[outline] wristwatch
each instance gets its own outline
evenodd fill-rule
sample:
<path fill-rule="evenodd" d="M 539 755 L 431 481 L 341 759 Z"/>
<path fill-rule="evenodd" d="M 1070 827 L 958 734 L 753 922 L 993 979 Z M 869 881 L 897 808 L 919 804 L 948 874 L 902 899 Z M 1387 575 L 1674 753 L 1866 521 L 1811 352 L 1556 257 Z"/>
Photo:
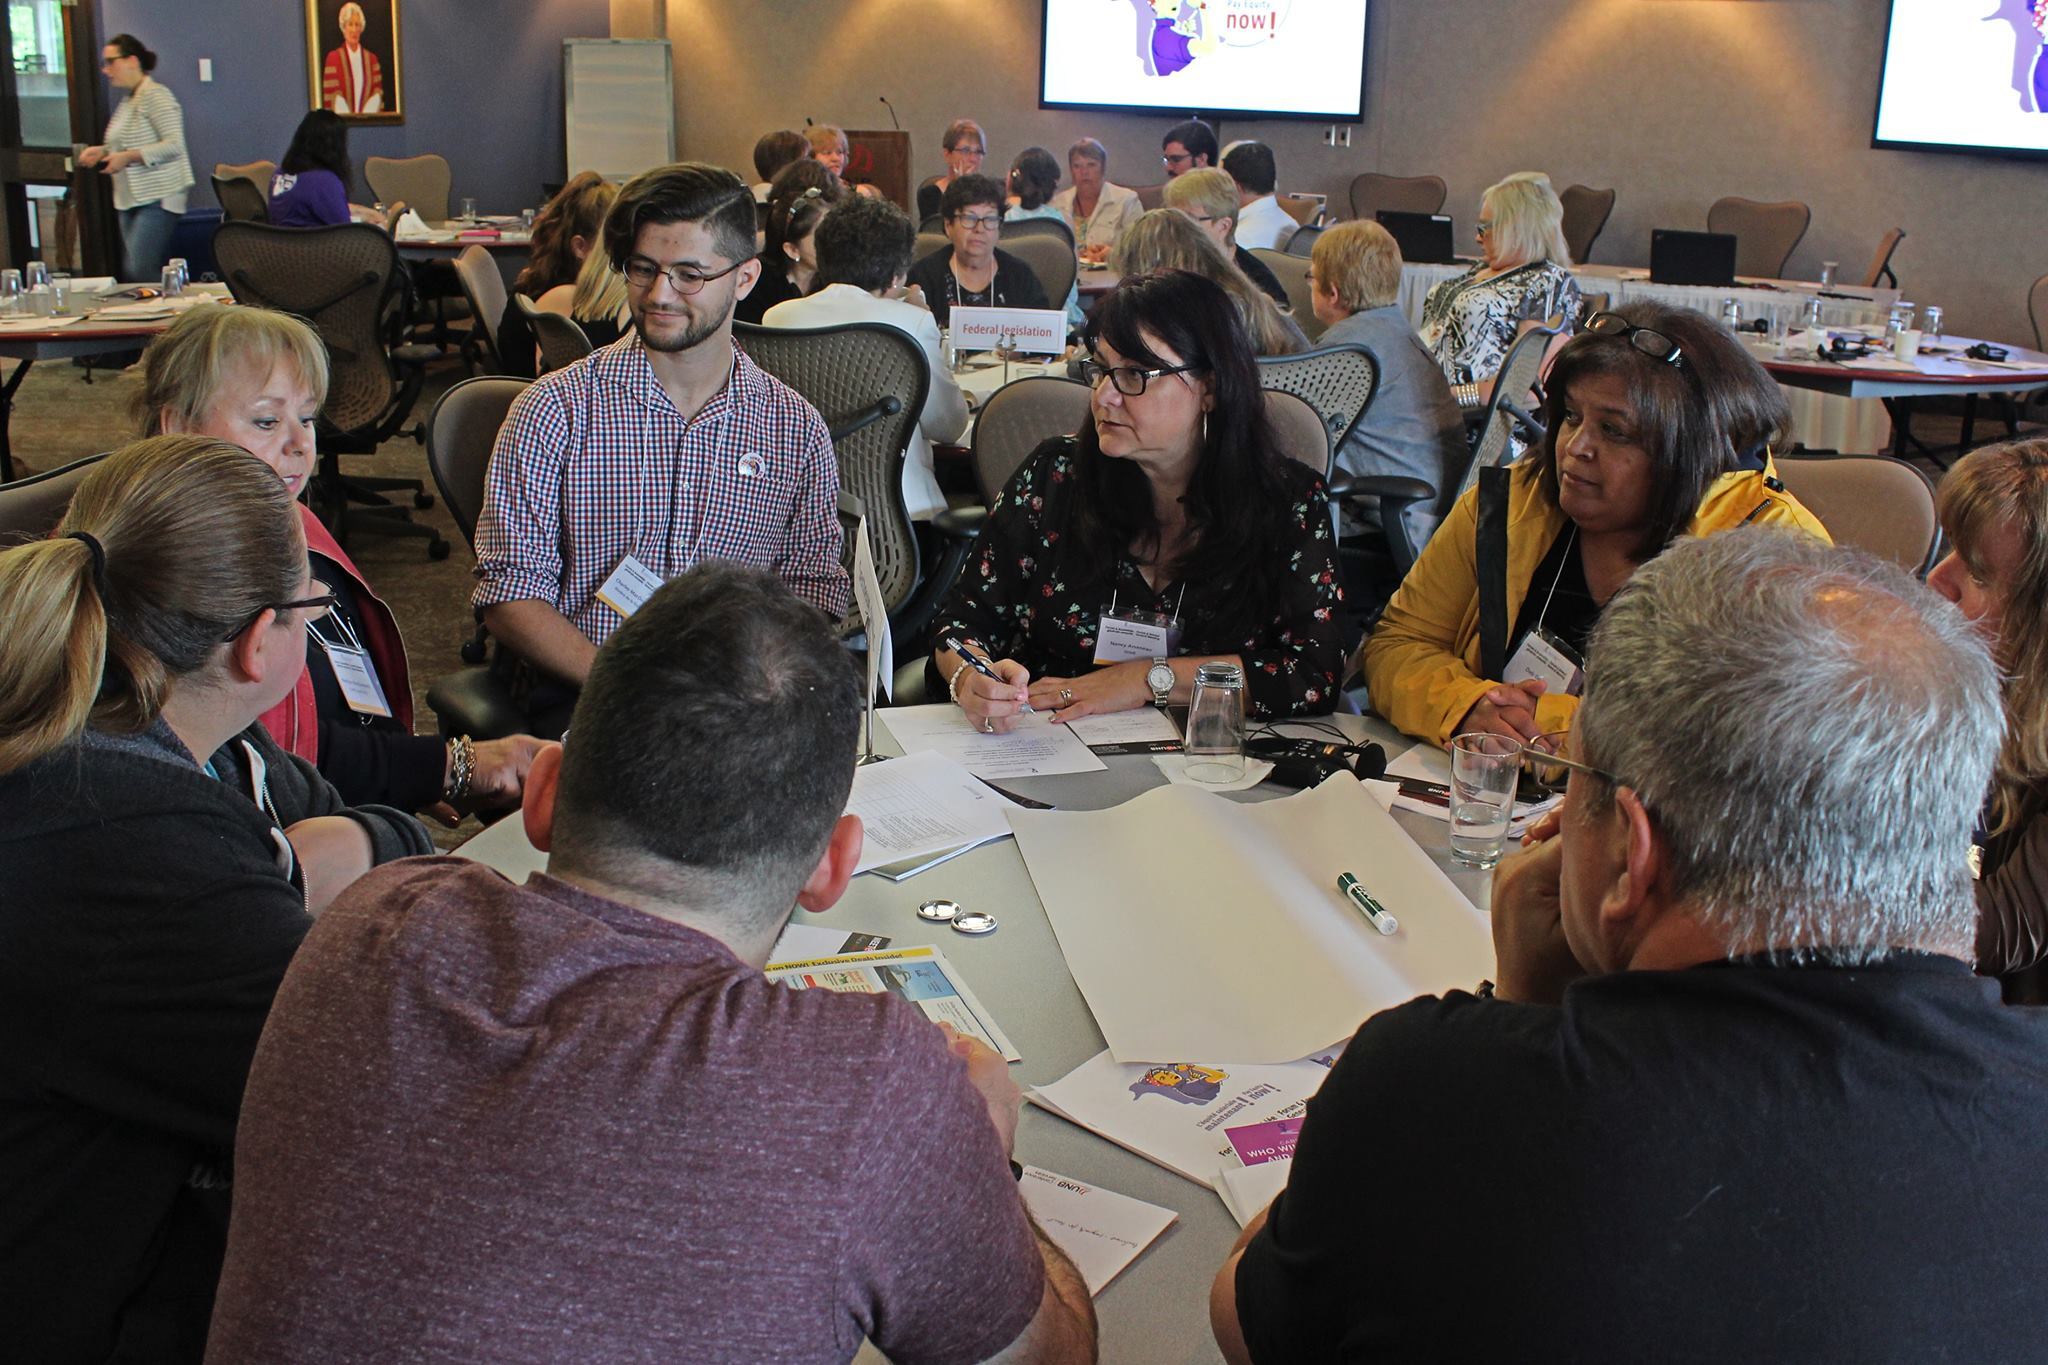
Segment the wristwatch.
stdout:
<path fill-rule="evenodd" d="M 1163 709 L 1168 706 L 1176 680 L 1175 675 L 1166 657 L 1161 656 L 1154 659 L 1146 674 L 1146 682 L 1153 692 L 1155 704 Z"/>

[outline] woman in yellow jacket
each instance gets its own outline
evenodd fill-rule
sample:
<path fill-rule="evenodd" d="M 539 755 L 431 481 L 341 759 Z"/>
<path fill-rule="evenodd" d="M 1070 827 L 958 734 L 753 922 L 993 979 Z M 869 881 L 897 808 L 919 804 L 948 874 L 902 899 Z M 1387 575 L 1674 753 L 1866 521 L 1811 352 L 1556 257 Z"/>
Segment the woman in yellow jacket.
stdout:
<path fill-rule="evenodd" d="M 1705 535 L 1751 523 L 1796 526 L 1826 540 L 1828 532 L 1778 481 L 1768 449 L 1786 436 L 1790 413 L 1776 383 L 1724 328 L 1695 311 L 1639 303 L 1593 316 L 1559 354 L 1546 381 L 1545 440 L 1517 465 L 1482 471 L 1478 486 L 1460 497 L 1399 588 L 1363 649 L 1362 663 L 1372 707 L 1408 734 L 1439 744 L 1468 731 L 1493 731 L 1524 740 L 1567 728 L 1577 704 L 1578 666 L 1601 606 L 1647 561 L 1680 535 Z"/>

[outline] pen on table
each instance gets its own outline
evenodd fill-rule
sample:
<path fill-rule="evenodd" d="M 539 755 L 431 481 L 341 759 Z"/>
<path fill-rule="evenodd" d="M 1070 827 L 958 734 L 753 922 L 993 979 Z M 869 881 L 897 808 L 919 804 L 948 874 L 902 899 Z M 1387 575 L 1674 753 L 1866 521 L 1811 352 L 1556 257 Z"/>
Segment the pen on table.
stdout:
<path fill-rule="evenodd" d="M 1358 906 L 1379 933 L 1390 936 L 1398 929 L 1399 923 L 1395 916 L 1366 891 L 1352 873 L 1344 872 L 1338 879 L 1338 890 Z"/>
<path fill-rule="evenodd" d="M 972 669 L 983 676 L 1004 685 L 1009 685 L 1007 681 L 997 674 L 989 661 L 968 651 L 964 644 L 955 637 L 947 637 L 943 642 L 945 647 L 955 653 Z M 1033 712 L 1034 708 L 1027 702 L 1020 703 L 1020 711 L 1027 713 Z"/>

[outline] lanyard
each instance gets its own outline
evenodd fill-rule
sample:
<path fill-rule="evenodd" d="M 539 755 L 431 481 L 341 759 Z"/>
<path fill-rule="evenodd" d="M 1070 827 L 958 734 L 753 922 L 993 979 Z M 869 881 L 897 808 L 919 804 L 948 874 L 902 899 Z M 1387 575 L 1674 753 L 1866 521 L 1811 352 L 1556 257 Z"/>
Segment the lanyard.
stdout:
<path fill-rule="evenodd" d="M 1184 582 L 1170 619 L 1176 626 L 1180 621 L 1186 593 L 1188 585 Z M 1113 587 L 1111 602 L 1107 613 L 1113 616 L 1115 614 L 1119 592 L 1117 588 Z"/>
<path fill-rule="evenodd" d="M 1549 608 L 1554 598 L 1563 570 L 1575 547 L 1578 526 L 1574 522 L 1565 551 L 1556 570 L 1537 623 L 1538 630 L 1544 626 Z"/>

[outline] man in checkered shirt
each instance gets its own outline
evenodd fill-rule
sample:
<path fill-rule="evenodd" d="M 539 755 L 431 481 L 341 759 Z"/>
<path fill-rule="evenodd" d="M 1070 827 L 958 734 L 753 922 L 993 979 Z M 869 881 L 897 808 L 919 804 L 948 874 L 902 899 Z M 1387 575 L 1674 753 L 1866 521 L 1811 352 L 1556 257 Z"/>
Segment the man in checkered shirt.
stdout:
<path fill-rule="evenodd" d="M 493 449 L 478 528 L 475 603 L 492 635 L 543 673 L 580 688 L 599 645 L 657 584 L 707 559 L 731 560 L 774 571 L 796 594 L 836 617 L 848 610 L 851 586 L 842 565 L 834 450 L 824 421 L 806 400 L 756 366 L 731 340 L 732 309 L 758 280 L 753 193 L 733 172 L 697 162 L 649 170 L 623 187 L 604 225 L 603 248 L 626 277 L 635 333 L 577 363 L 541 377 L 515 401 Z"/>

